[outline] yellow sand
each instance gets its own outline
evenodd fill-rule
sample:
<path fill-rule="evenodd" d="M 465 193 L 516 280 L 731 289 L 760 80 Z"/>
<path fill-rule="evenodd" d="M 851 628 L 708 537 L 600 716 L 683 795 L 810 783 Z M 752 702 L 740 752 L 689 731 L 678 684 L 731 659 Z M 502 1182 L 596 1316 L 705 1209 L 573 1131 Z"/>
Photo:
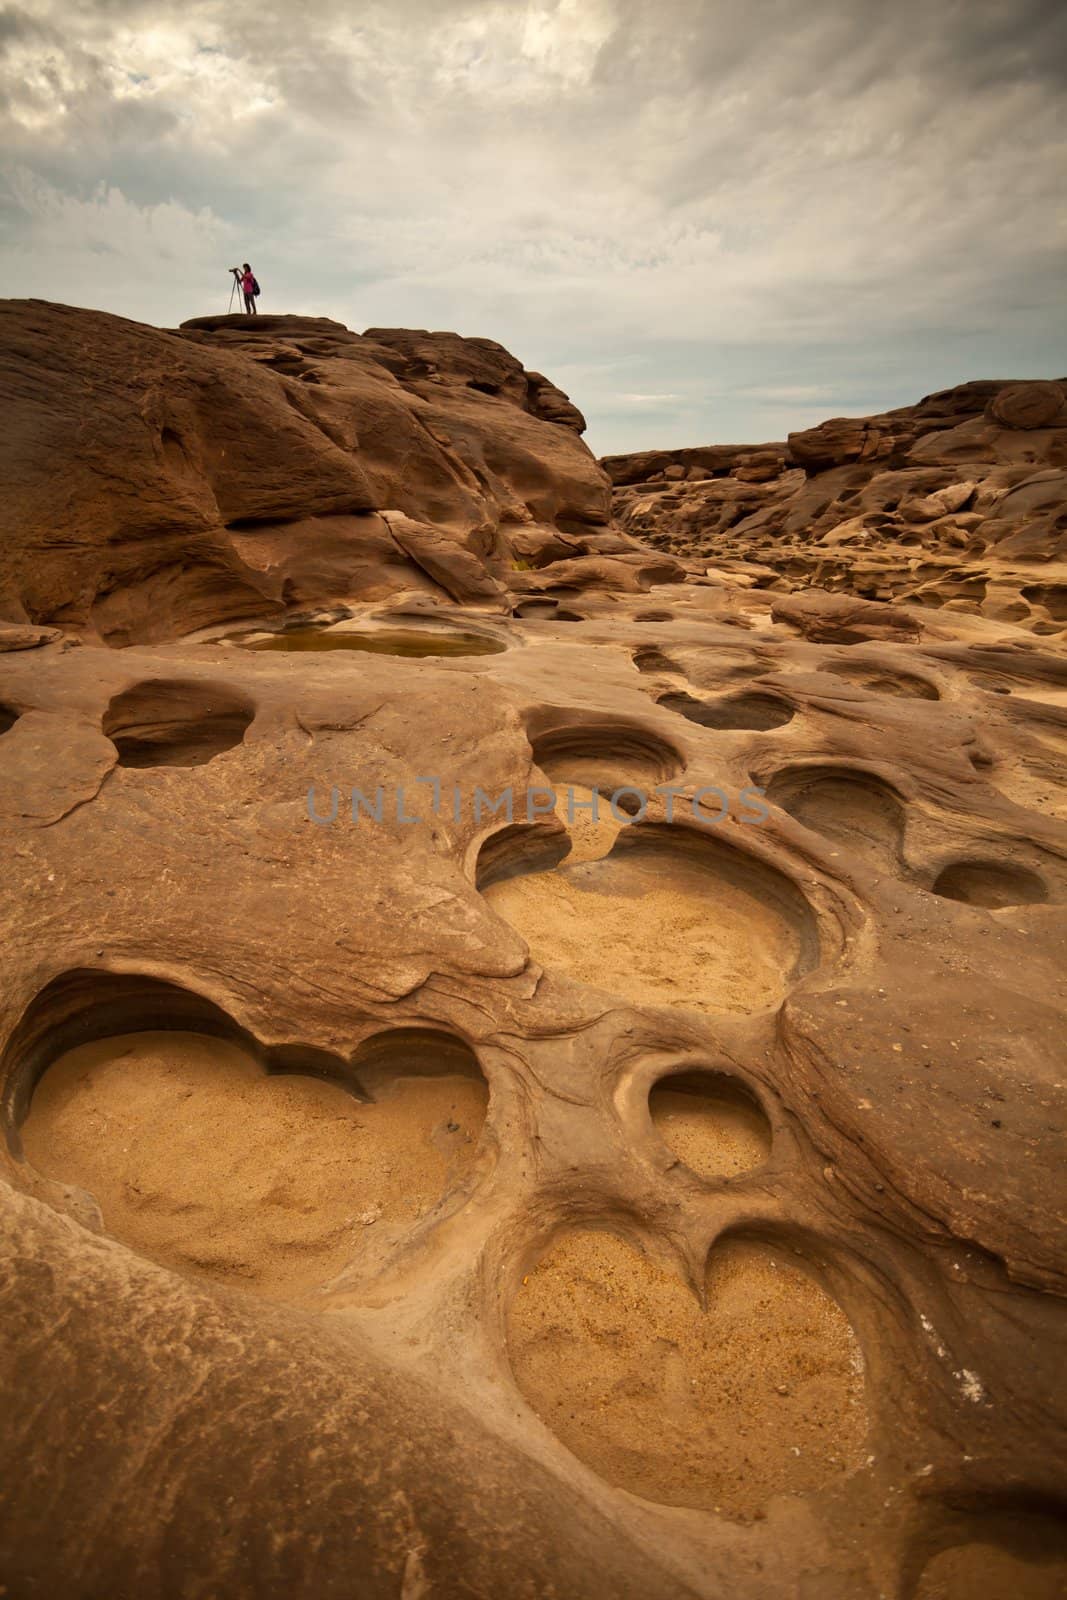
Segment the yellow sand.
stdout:
<path fill-rule="evenodd" d="M 181 1270 L 205 1273 L 282 1299 L 301 1298 L 351 1261 L 374 1228 L 415 1221 L 470 1167 L 485 1113 L 485 1084 L 459 1076 L 401 1076 L 377 1091 L 375 1104 L 363 1104 L 339 1086 L 305 1076 L 267 1076 L 239 1046 L 200 1034 L 157 1031 L 98 1041 L 70 1051 L 47 1071 L 36 1090 L 23 1132 L 26 1159 L 42 1174 L 89 1191 L 99 1204 L 107 1230 L 144 1254 Z"/>
<path fill-rule="evenodd" d="M 606 859 L 621 825 L 611 820 L 608 802 L 603 800 L 598 825 L 585 813 L 576 813 L 572 854 L 556 870 L 506 879 L 484 891 L 489 904 L 525 938 L 534 961 L 588 984 L 609 990 L 637 1004 L 674 1004 L 700 1011 L 750 1011 L 774 1005 L 783 997 L 799 953 L 799 937 L 779 911 L 746 888 L 725 880 L 714 870 L 667 848 L 632 859 Z M 559 797 L 556 809 L 566 824 L 566 797 Z"/>
<path fill-rule="evenodd" d="M 684 1283 L 605 1231 L 575 1231 L 557 1242 L 526 1279 L 509 1312 L 508 1344 L 517 1383 L 533 1408 L 571 1451 L 609 1482 L 652 1501 L 715 1510 L 741 1520 L 762 1513 L 771 1495 L 814 1491 L 862 1465 L 867 1424 L 860 1350 L 841 1308 L 801 1269 L 796 1257 L 748 1242 L 725 1243 L 713 1252 L 707 1279 L 708 1313 Z"/>

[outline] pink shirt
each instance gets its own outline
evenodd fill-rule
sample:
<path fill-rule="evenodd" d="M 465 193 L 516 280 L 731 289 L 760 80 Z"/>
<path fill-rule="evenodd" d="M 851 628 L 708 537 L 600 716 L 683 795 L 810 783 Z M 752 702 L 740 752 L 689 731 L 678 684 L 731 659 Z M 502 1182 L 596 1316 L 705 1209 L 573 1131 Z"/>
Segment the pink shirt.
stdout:
<path fill-rule="evenodd" d="M 252 294 L 254 283 L 254 274 L 249 270 L 242 275 L 241 284 L 243 292 L 248 295 Z"/>

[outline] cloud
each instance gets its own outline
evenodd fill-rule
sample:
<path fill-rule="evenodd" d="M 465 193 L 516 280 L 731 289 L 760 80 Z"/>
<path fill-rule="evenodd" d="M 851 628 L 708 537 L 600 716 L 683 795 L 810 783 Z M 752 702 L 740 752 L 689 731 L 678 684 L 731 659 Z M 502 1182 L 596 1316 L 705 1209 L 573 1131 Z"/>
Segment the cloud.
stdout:
<path fill-rule="evenodd" d="M 802 406 L 883 408 L 964 378 L 1062 371 L 1064 212 L 1066 11 L 1043 0 L 902 0 L 890 9 L 819 0 L 791 12 L 777 0 L 526 0 L 304 1 L 297 19 L 286 0 L 190 0 L 180 11 L 157 0 L 41 0 L 0 11 L 0 134 L 9 157 L 0 266 L 14 293 L 46 293 L 170 324 L 226 302 L 229 257 L 253 260 L 269 307 L 333 315 L 349 323 L 451 327 L 500 339 L 531 365 L 569 383 L 599 449 L 782 435 Z"/>
<path fill-rule="evenodd" d="M 652 407 L 660 405 L 672 404 L 681 399 L 680 395 L 671 393 L 661 394 L 624 393 L 618 397 L 623 404 L 644 407 Z"/>
<path fill-rule="evenodd" d="M 126 286 L 140 318 L 172 324 L 173 282 L 177 276 L 185 283 L 200 283 L 200 293 L 211 294 L 219 254 L 235 248 L 229 228 L 207 208 L 194 212 L 172 200 L 149 206 L 134 205 L 121 191 L 102 183 L 85 199 L 65 193 L 23 167 L 12 166 L 0 173 L 0 218 L 17 240 L 3 252 L 8 275 L 21 278 L 34 297 L 97 305 L 129 315 L 135 307 L 123 305 L 115 285 Z"/>
<path fill-rule="evenodd" d="M 832 400 L 834 393 L 832 386 L 810 384 L 808 385 L 756 385 L 746 386 L 737 392 L 757 400 L 780 402 L 787 405 L 810 403 L 817 401 L 827 403 Z"/>

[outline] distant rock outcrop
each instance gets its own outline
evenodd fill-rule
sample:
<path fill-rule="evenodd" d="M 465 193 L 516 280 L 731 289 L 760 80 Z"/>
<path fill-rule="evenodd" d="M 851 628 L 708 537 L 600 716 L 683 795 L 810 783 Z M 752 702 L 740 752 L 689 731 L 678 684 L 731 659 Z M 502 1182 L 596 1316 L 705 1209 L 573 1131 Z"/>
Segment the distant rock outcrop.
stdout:
<path fill-rule="evenodd" d="M 864 418 L 836 418 L 790 435 L 786 444 L 703 447 L 608 457 L 601 463 L 613 481 L 616 520 L 625 531 L 677 556 L 751 572 L 762 587 L 839 589 L 870 600 L 910 602 L 1021 623 L 1040 634 L 1057 634 L 1067 622 L 1067 390 L 1062 382 L 973 381 L 926 397 L 915 405 Z"/>

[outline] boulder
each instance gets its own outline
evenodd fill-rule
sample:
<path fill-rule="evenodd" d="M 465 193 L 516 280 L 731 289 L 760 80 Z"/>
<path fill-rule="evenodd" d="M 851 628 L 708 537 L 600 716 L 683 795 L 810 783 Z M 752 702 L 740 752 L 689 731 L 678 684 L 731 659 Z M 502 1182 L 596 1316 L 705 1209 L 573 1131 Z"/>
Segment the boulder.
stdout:
<path fill-rule="evenodd" d="M 1049 381 L 1033 381 L 1007 385 L 991 398 L 986 408 L 986 417 L 1003 427 L 1023 430 L 1038 429 L 1058 425 L 1067 426 L 1067 389 L 1060 383 Z"/>
<path fill-rule="evenodd" d="M 821 643 L 856 643 L 864 640 L 913 641 L 921 634 L 921 627 L 916 619 L 898 607 L 849 595 L 809 589 L 774 600 L 771 610 L 772 620 L 786 623 L 794 627 L 809 641 Z"/>
<path fill-rule="evenodd" d="M 965 481 L 937 490 L 921 499 L 908 501 L 900 507 L 901 517 L 907 521 L 926 522 L 964 509 L 974 498 L 979 485 L 974 481 Z"/>
<path fill-rule="evenodd" d="M 815 428 L 792 433 L 788 437 L 789 454 L 793 463 L 811 472 L 860 460 L 866 460 L 876 456 L 886 436 L 867 419 L 838 418 L 829 420 Z"/>
<path fill-rule="evenodd" d="M 527 408 L 535 416 L 571 429 L 579 434 L 585 433 L 586 423 L 584 416 L 565 393 L 540 373 L 532 372 L 527 373 Z"/>
<path fill-rule="evenodd" d="M 16 623 L 14 624 L 0 624 L 0 653 L 25 650 L 56 642 L 62 637 L 62 630 L 57 628 L 41 627 Z"/>
<path fill-rule="evenodd" d="M 505 587 L 487 571 L 484 563 L 473 552 L 431 525 L 417 522 L 401 513 L 385 512 L 383 516 L 397 545 L 458 604 L 494 604 L 500 610 Z"/>

